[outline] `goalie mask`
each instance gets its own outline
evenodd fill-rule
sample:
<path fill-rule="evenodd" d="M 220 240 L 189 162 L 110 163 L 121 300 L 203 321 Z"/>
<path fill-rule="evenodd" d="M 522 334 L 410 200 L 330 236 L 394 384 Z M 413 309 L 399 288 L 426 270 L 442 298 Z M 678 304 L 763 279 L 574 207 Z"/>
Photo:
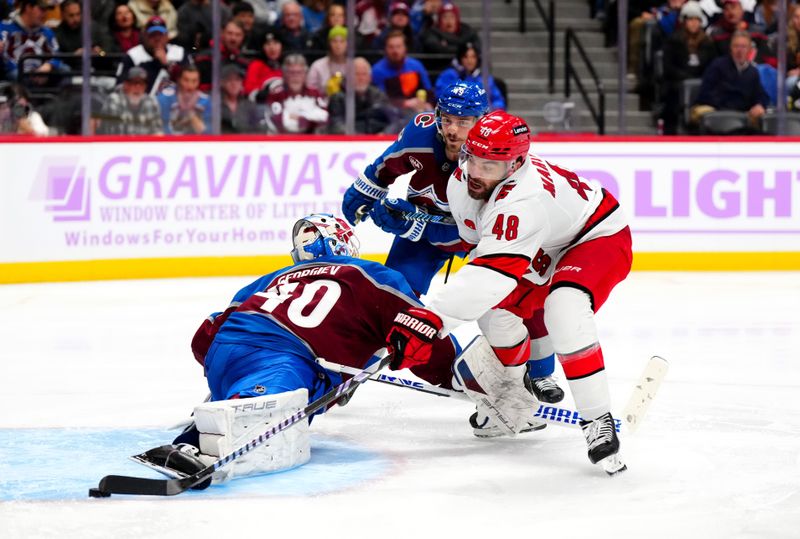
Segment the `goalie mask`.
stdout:
<path fill-rule="evenodd" d="M 290 253 L 295 264 L 301 261 L 310 260 L 324 256 L 346 256 L 357 257 L 359 252 L 359 242 L 352 229 L 346 221 L 330 214 L 319 213 L 310 215 L 299 220 L 293 225 L 292 240 L 294 248 Z"/>

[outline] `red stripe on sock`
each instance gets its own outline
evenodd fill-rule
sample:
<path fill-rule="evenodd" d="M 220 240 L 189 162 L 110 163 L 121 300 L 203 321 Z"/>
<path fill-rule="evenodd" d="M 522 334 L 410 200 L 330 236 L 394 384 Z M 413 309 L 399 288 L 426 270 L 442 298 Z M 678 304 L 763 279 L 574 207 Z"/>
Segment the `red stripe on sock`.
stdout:
<path fill-rule="evenodd" d="M 515 366 L 523 364 L 528 360 L 530 353 L 530 339 L 527 335 L 524 340 L 518 344 L 511 347 L 491 347 L 504 366 Z"/>
<path fill-rule="evenodd" d="M 565 355 L 557 354 L 567 379 L 573 379 L 582 377 L 598 371 L 604 368 L 604 362 L 602 350 L 598 342 L 580 351 Z"/>

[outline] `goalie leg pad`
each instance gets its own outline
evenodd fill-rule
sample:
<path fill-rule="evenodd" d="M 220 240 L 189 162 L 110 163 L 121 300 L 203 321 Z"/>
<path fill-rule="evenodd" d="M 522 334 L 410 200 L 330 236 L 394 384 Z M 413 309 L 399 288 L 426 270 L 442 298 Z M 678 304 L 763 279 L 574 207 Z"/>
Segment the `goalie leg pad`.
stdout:
<path fill-rule="evenodd" d="M 527 426 L 538 404 L 532 394 L 526 372 L 526 365 L 503 366 L 485 337 L 479 335 L 468 345 L 455 361 L 454 368 L 454 383 L 460 388 L 477 404 L 484 413 L 490 417 L 493 423 L 508 435 L 514 436 Z"/>
<path fill-rule="evenodd" d="M 308 405 L 308 391 L 304 387 L 293 391 L 253 398 L 208 402 L 194 408 L 195 421 L 199 432 L 201 455 L 215 459 L 227 455 L 267 430 L 273 425 Z M 273 472 L 298 466 L 310 460 L 309 422 L 302 421 L 273 437 L 266 443 L 215 472 L 214 482 L 222 482 L 237 477 Z"/>

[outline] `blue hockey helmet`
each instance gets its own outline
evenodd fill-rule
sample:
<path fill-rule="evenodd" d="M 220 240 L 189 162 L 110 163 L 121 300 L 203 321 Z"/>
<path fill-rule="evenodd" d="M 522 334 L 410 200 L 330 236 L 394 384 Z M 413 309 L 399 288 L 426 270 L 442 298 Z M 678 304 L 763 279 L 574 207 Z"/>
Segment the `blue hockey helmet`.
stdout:
<path fill-rule="evenodd" d="M 291 253 L 292 258 L 295 263 L 306 260 L 311 260 L 323 256 L 346 256 L 357 257 L 359 253 L 359 243 L 352 228 L 345 220 L 326 213 L 316 213 L 300 219 L 294 224 L 292 234 L 293 249 Z"/>
<path fill-rule="evenodd" d="M 456 116 L 472 116 L 478 118 L 484 115 L 488 110 L 488 98 L 485 90 L 475 82 L 465 81 L 459 81 L 447 87 L 439 97 L 437 101 L 436 112 L 437 122 L 442 112 Z"/>

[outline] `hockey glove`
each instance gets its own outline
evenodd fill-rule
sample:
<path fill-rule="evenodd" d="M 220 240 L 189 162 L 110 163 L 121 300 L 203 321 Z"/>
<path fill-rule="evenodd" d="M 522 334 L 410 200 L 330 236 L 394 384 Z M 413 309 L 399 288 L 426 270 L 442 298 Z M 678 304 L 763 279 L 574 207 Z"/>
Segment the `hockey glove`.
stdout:
<path fill-rule="evenodd" d="M 417 221 L 409 220 L 405 217 L 419 211 L 419 208 L 407 201 L 402 199 L 393 199 L 387 198 L 382 200 L 380 204 L 374 205 L 370 214 L 375 224 L 380 227 L 383 231 L 400 236 L 411 241 L 418 241 L 422 238 L 427 223 L 423 221 Z"/>
<path fill-rule="evenodd" d="M 386 340 L 389 351 L 394 355 L 390 367 L 394 370 L 411 367 L 425 363 L 430 359 L 434 343 L 443 324 L 439 316 L 425 308 L 412 307 L 397 314 Z"/>
<path fill-rule="evenodd" d="M 373 183 L 365 178 L 359 177 L 344 193 L 342 205 L 342 212 L 347 221 L 352 225 L 356 225 L 357 223 L 366 219 L 368 213 L 373 207 L 376 201 L 384 198 L 388 192 L 388 189 Z"/>

